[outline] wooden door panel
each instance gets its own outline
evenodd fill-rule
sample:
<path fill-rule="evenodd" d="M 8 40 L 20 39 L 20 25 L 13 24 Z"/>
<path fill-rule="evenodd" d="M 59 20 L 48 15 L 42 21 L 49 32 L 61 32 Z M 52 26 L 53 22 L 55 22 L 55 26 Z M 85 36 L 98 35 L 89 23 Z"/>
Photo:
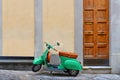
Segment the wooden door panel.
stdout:
<path fill-rule="evenodd" d="M 96 57 L 99 58 L 105 58 L 109 56 L 105 54 L 107 53 L 106 47 L 100 47 L 102 48 L 98 48 L 97 52 L 98 50 L 98 53 Z"/>
<path fill-rule="evenodd" d="M 93 32 L 94 28 L 94 26 L 93 22 L 85 22 L 84 25 L 84 31 L 89 31 Z"/>
<path fill-rule="evenodd" d="M 100 32 L 106 32 L 107 30 L 107 23 L 105 22 L 98 22 L 97 25 L 97 31 Z"/>
<path fill-rule="evenodd" d="M 87 47 L 87 45 L 84 49 L 85 52 L 83 53 L 85 54 L 84 58 L 94 58 L 94 54 L 93 56 L 94 51 L 94 47 Z"/>
<path fill-rule="evenodd" d="M 107 39 L 106 34 L 98 34 L 97 37 L 97 43 L 105 43 Z"/>
<path fill-rule="evenodd" d="M 84 11 L 84 20 L 87 21 L 93 21 L 94 19 L 93 15 L 94 17 L 94 12 L 92 11 L 86 11 L 88 10 Z"/>
<path fill-rule="evenodd" d="M 107 47 L 107 43 L 97 43 L 97 46 L 98 48 Z"/>
<path fill-rule="evenodd" d="M 94 0 L 84 0 L 84 9 L 93 9 L 94 7 Z"/>
<path fill-rule="evenodd" d="M 83 27 L 84 31 L 83 30 L 84 38 L 84 58 L 88 59 L 90 58 L 94 59 L 99 58 L 101 59 L 110 57 L 108 56 L 109 54 L 108 55 L 109 51 L 109 34 L 108 36 L 109 32 L 109 29 L 108 24 L 109 20 L 108 15 L 108 0 L 84 0 L 84 4 L 83 9 L 84 7 L 83 11 L 84 9 L 83 13 L 84 11 L 84 29 Z"/>
<path fill-rule="evenodd" d="M 96 4 L 96 6 L 95 7 L 99 9 L 106 9 L 106 4 L 107 6 L 108 2 L 107 0 L 95 0 Z"/>
<path fill-rule="evenodd" d="M 86 34 L 85 33 L 84 38 L 85 36 L 84 43 L 93 43 L 94 41 L 94 36 L 91 34 Z"/>
<path fill-rule="evenodd" d="M 96 20 L 106 20 L 107 18 L 106 14 L 106 10 L 98 10 L 97 13 Z"/>
<path fill-rule="evenodd" d="M 109 57 L 108 52 L 108 44 L 106 43 L 98 43 L 97 46 L 97 52 L 96 57 L 99 58 L 108 58 Z"/>

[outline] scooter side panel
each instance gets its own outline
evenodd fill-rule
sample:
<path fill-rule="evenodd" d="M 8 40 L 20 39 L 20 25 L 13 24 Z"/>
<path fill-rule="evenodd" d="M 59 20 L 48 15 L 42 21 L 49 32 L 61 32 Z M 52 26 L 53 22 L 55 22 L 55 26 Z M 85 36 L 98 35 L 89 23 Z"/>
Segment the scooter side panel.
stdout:
<path fill-rule="evenodd" d="M 33 64 L 43 64 L 44 62 L 43 58 L 42 57 L 38 57 L 40 58 L 37 58 L 33 60 Z"/>
<path fill-rule="evenodd" d="M 73 59 L 71 60 L 67 60 L 64 62 L 64 66 L 67 70 L 68 69 L 81 70 L 82 70 L 82 66 L 77 60 Z"/>
<path fill-rule="evenodd" d="M 63 70 L 65 69 L 63 65 L 61 63 L 58 67 L 58 69 Z"/>

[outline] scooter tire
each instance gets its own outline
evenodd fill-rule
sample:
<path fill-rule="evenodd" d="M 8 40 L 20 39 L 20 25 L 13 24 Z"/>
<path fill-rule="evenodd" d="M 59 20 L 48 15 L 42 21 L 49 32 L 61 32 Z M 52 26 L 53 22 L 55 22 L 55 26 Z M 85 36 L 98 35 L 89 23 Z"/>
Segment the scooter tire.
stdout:
<path fill-rule="evenodd" d="M 77 76 L 79 74 L 79 70 L 68 70 L 68 74 L 71 76 Z"/>
<path fill-rule="evenodd" d="M 42 65 L 33 65 L 32 67 L 32 71 L 35 72 L 37 72 L 41 69 Z"/>

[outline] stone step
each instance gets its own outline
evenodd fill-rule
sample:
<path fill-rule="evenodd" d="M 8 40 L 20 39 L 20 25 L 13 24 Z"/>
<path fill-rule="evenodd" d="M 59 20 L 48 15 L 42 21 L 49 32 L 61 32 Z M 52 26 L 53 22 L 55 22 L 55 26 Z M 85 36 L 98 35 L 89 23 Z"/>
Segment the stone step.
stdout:
<path fill-rule="evenodd" d="M 82 73 L 86 73 L 95 74 L 108 74 L 109 73 L 110 75 L 111 71 L 111 67 L 109 66 L 83 66 L 83 70 Z"/>

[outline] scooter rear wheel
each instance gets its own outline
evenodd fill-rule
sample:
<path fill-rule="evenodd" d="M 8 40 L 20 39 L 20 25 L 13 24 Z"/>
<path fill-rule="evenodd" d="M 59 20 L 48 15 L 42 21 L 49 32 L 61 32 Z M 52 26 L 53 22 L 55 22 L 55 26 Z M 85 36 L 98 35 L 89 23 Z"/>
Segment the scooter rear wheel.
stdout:
<path fill-rule="evenodd" d="M 33 65 L 32 67 L 32 71 L 35 72 L 39 71 L 41 69 L 42 65 Z"/>
<path fill-rule="evenodd" d="M 77 76 L 79 74 L 79 70 L 68 70 L 68 74 L 71 76 Z"/>

